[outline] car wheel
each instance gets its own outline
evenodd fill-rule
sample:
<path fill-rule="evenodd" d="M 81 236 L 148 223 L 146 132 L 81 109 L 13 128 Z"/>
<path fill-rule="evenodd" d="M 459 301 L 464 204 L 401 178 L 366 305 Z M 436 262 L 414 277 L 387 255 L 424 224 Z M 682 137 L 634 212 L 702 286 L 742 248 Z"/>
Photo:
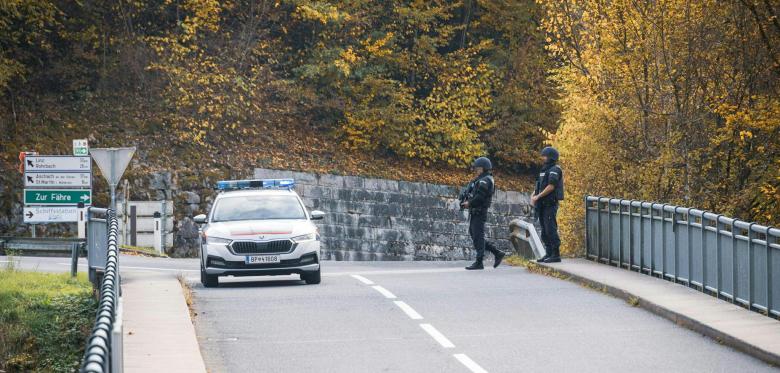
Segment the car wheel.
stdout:
<path fill-rule="evenodd" d="M 306 273 L 301 275 L 301 279 L 303 280 L 308 284 L 319 284 L 321 281 L 321 272 L 319 268 L 316 272 Z"/>
<path fill-rule="evenodd" d="M 210 287 L 214 287 L 218 286 L 218 276 L 216 275 L 210 275 L 206 273 L 205 269 L 201 266 L 201 282 L 203 286 L 208 288 Z"/>

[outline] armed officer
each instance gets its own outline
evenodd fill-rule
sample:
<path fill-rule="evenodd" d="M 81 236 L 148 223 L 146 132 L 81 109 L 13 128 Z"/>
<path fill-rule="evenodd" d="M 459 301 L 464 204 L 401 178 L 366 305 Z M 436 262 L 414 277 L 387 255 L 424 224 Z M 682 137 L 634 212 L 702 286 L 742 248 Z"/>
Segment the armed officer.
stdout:
<path fill-rule="evenodd" d="M 555 148 L 547 146 L 540 152 L 544 159 L 544 164 L 540 171 L 536 183 L 535 192 L 531 198 L 531 202 L 535 208 L 536 214 L 540 222 L 542 233 L 541 238 L 546 249 L 546 256 L 537 260 L 538 262 L 551 263 L 560 262 L 560 240 L 558 232 L 557 220 L 558 202 L 564 198 L 563 170 L 557 164 L 559 157 L 559 153 Z"/>
<path fill-rule="evenodd" d="M 476 261 L 465 269 L 470 270 L 480 270 L 484 268 L 483 262 L 485 248 L 494 255 L 494 268 L 499 266 L 505 254 L 499 250 L 491 243 L 485 240 L 485 225 L 487 218 L 487 214 L 494 192 L 494 180 L 491 172 L 492 168 L 492 164 L 488 158 L 484 157 L 480 157 L 474 161 L 472 168 L 477 176 L 470 182 L 465 190 L 460 196 L 461 208 L 469 210 L 469 233 L 472 238 L 474 247 L 476 251 Z"/>

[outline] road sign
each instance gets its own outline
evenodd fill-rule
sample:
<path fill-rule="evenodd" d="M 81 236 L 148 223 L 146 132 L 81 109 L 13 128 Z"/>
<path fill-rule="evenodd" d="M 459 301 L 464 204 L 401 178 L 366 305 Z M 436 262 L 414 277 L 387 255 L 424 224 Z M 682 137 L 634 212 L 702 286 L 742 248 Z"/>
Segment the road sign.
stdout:
<path fill-rule="evenodd" d="M 76 156 L 88 156 L 89 154 L 89 150 L 88 143 L 87 139 L 74 139 L 73 142 L 73 155 Z"/>
<path fill-rule="evenodd" d="M 65 189 L 49 189 L 45 190 L 29 189 L 25 189 L 24 194 L 24 205 L 75 205 L 82 202 L 86 205 L 91 205 L 91 190 Z"/>
<path fill-rule="evenodd" d="M 93 149 L 91 154 L 109 185 L 111 198 L 110 208 L 116 212 L 116 188 L 136 149 L 134 146 L 129 148 L 103 148 Z"/>
<path fill-rule="evenodd" d="M 78 222 L 78 207 L 43 207 L 25 207 L 23 214 L 25 223 L 48 223 L 71 222 Z"/>
<path fill-rule="evenodd" d="M 25 187 L 29 188 L 34 187 L 62 187 L 85 188 L 91 188 L 91 173 L 87 172 L 69 172 L 65 173 L 55 172 L 37 172 L 35 173 L 25 173 Z"/>
<path fill-rule="evenodd" d="M 91 172 L 91 159 L 88 157 L 62 156 L 31 156 L 27 155 L 24 160 L 25 170 L 26 173 L 33 172 Z"/>

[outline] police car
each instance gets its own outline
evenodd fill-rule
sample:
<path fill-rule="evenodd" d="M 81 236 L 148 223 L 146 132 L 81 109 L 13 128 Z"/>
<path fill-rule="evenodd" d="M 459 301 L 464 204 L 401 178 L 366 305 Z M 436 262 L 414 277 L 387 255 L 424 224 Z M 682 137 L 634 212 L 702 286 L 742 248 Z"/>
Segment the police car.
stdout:
<path fill-rule="evenodd" d="M 219 192 L 208 215 L 196 215 L 193 220 L 201 226 L 200 233 L 201 281 L 205 287 L 217 286 L 219 276 L 251 276 L 299 274 L 307 284 L 317 284 L 321 282 L 320 261 L 320 238 L 317 228 L 312 221 L 322 219 L 325 214 L 321 211 L 307 211 L 301 199 L 293 189 L 294 179 L 262 179 L 258 180 L 235 180 L 218 182 L 216 188 Z"/>

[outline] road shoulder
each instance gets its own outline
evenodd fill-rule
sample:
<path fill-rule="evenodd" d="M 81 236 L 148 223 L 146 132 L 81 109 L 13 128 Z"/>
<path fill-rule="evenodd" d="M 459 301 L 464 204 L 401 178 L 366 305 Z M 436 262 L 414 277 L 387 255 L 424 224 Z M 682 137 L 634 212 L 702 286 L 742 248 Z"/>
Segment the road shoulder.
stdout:
<path fill-rule="evenodd" d="M 649 276 L 583 259 L 569 259 L 559 263 L 540 265 L 554 270 L 574 281 L 593 288 L 599 288 L 614 296 L 625 300 L 687 328 L 712 338 L 721 343 L 776 366 L 780 366 L 780 322 L 774 319 L 746 309 L 681 285 Z"/>

